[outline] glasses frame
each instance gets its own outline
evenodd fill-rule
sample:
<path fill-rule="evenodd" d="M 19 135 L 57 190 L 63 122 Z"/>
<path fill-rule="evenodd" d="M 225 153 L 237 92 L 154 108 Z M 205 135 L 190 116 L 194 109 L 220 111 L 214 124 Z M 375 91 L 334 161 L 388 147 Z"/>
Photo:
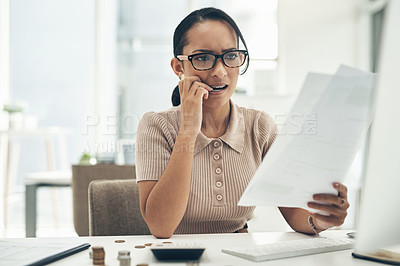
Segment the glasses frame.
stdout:
<path fill-rule="evenodd" d="M 231 50 L 219 55 L 211 53 L 205 53 L 207 52 L 202 53 L 198 53 L 190 55 L 177 55 L 176 58 L 181 61 L 184 60 L 190 61 L 191 64 L 194 69 L 200 71 L 206 71 L 211 69 L 215 66 L 218 59 L 221 58 L 222 61 L 225 66 L 229 68 L 237 68 L 243 66 L 247 59 L 248 55 L 248 51 L 246 50 L 240 50 L 236 49 L 238 50 Z M 206 54 L 215 56 L 215 59 L 212 66 L 210 68 L 204 69 L 199 69 L 195 67 L 192 60 L 195 56 L 204 55 Z M 224 56 L 229 53 L 233 53 L 231 52 L 243 52 L 244 54 L 244 59 L 242 64 L 238 66 L 234 67 L 229 66 L 225 63 Z"/>

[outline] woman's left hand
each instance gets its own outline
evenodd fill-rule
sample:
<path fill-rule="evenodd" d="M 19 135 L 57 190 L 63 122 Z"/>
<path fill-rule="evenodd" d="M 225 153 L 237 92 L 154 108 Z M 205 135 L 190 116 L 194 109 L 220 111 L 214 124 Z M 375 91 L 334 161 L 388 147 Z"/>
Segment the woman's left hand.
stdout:
<path fill-rule="evenodd" d="M 325 213 L 326 214 L 322 214 L 310 212 L 309 213 L 313 218 L 315 226 L 322 231 L 331 227 L 336 226 L 342 225 L 347 215 L 347 210 L 350 206 L 347 199 L 347 187 L 340 183 L 333 183 L 333 187 L 338 191 L 338 195 L 326 194 L 314 194 L 312 199 L 317 202 L 308 202 L 308 207 L 312 208 Z"/>

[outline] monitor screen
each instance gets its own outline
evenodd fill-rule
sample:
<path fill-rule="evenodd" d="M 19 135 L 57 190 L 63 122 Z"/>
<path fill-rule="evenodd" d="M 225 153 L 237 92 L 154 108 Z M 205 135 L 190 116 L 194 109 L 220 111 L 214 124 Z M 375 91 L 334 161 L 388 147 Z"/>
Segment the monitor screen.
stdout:
<path fill-rule="evenodd" d="M 400 32 L 399 28 L 400 22 L 400 1 L 393 0 L 388 2 L 385 13 L 378 71 L 378 75 L 375 102 L 375 115 L 372 125 L 370 143 L 366 168 L 365 184 L 362 193 L 360 216 L 357 232 L 356 251 L 370 252 L 379 248 L 400 244 Z"/>

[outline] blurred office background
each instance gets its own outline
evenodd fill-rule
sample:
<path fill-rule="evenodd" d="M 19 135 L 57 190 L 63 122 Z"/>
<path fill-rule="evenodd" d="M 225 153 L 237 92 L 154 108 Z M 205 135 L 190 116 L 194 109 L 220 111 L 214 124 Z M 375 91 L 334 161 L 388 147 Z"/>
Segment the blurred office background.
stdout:
<path fill-rule="evenodd" d="M 108 158 L 116 152 L 118 139 L 134 139 L 138 121 L 144 112 L 165 110 L 171 106 L 171 93 L 178 80 L 170 68 L 170 60 L 172 56 L 172 38 L 175 27 L 187 13 L 197 8 L 211 6 L 223 9 L 236 20 L 248 44 L 252 61 L 246 74 L 240 77 L 237 90 L 232 99 L 240 105 L 264 110 L 277 119 L 286 116 L 308 72 L 334 73 L 341 63 L 365 70 L 374 71 L 384 1 L 371 0 L 250 0 L 245 2 L 238 0 L 84 0 L 0 0 L 0 106 L 10 103 L 24 103 L 23 120 L 19 126 L 28 130 L 32 129 L 55 127 L 65 129 L 67 152 L 63 163 L 58 162 L 60 158 L 55 158 L 53 165 L 55 169 L 78 163 L 83 152 L 102 158 Z M 2 161 L 0 176 L 1 212 L 0 237 L 25 237 L 24 211 L 25 205 L 25 176 L 30 173 L 46 170 L 46 152 L 40 139 L 30 136 L 18 136 L 13 138 L 10 145 L 20 145 L 15 176 L 9 183 L 4 182 L 6 169 Z M 38 236 L 74 235 L 72 212 L 72 195 L 70 187 L 60 188 L 41 188 L 38 194 Z M 352 207 L 344 227 L 353 228 L 356 221 L 356 206 L 363 165 L 363 157 L 361 152 L 357 157 L 346 181 L 349 188 Z M 275 209 L 258 208 L 251 230 L 286 230 L 287 226 Z M 0 130 L 7 132 L 10 126 L 8 113 L 0 110 Z M 10 193 L 4 198 L 4 186 L 10 187 Z M 2 152 L 0 159 L 4 161 L 9 154 Z M 55 147 L 54 154 L 61 154 L 60 148 Z M 56 210 L 50 203 L 56 201 Z"/>

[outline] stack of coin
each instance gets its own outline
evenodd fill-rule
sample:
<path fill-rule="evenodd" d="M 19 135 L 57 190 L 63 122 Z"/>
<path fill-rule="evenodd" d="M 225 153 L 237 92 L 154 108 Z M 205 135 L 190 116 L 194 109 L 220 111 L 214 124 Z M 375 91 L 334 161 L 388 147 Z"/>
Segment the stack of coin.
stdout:
<path fill-rule="evenodd" d="M 104 248 L 99 246 L 94 246 L 92 247 L 93 259 L 93 265 L 104 265 L 105 253 Z"/>
<path fill-rule="evenodd" d="M 118 258 L 120 262 L 120 266 L 131 266 L 131 257 L 128 255 L 122 255 L 124 256 L 119 256 Z"/>
<path fill-rule="evenodd" d="M 118 253 L 118 257 L 117 258 L 119 261 L 120 257 L 125 256 L 130 256 L 130 251 L 128 250 L 120 250 Z"/>

